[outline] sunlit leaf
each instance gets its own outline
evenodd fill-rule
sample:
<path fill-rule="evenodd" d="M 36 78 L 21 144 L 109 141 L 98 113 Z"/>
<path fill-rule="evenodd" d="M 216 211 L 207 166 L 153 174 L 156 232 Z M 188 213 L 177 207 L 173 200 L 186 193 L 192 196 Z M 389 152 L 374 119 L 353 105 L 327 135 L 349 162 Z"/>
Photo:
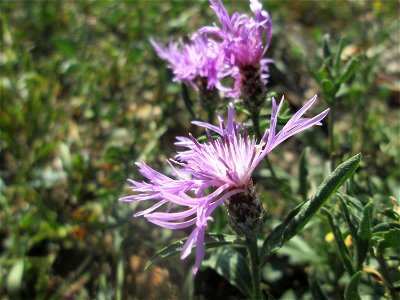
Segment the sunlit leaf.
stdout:
<path fill-rule="evenodd" d="M 308 201 L 301 204 L 294 209 L 283 222 L 274 229 L 265 240 L 261 253 L 261 260 L 262 264 L 265 263 L 268 258 L 271 254 L 282 246 L 282 244 L 290 239 L 300 231 L 308 222 L 311 218 L 330 197 L 349 177 L 353 175 L 359 164 L 361 159 L 361 154 L 357 154 L 340 165 L 327 177 L 319 187 L 316 193 Z"/>

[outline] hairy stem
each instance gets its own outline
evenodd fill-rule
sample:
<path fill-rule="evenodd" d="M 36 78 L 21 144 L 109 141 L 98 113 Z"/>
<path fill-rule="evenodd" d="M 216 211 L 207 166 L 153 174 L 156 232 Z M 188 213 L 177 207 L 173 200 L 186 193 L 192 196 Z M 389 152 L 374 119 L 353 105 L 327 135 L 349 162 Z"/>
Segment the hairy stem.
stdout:
<path fill-rule="evenodd" d="M 251 236 L 246 238 L 247 243 L 247 247 L 250 259 L 250 265 L 252 278 L 253 288 L 253 299 L 260 300 L 258 299 L 263 299 L 260 282 L 260 273 L 259 256 L 257 244 L 257 239 L 255 234 Z"/>

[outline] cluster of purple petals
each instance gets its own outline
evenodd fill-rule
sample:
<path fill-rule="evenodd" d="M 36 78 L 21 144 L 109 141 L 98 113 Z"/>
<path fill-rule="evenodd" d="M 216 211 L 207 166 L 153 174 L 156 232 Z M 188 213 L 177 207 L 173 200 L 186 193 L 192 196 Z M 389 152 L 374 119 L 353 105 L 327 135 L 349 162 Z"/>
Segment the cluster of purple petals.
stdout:
<path fill-rule="evenodd" d="M 239 68 L 255 64 L 260 63 L 263 56 L 267 50 L 271 40 L 272 34 L 272 23 L 267 12 L 262 9 L 262 4 L 257 0 L 250 0 L 250 7 L 254 15 L 254 19 L 246 14 L 240 14 L 236 12 L 230 17 L 228 13 L 223 5 L 221 0 L 210 0 L 212 9 L 214 10 L 221 24 L 221 27 L 215 26 L 207 26 L 200 29 L 198 33 L 205 34 L 210 34 L 215 36 L 222 41 L 222 54 L 226 62 L 232 65 L 238 66 Z"/>
<path fill-rule="evenodd" d="M 314 125 L 321 125 L 321 120 L 328 114 L 329 108 L 313 118 L 301 118 L 316 100 L 316 95 L 304 105 L 287 123 L 281 130 L 277 131 L 277 123 L 278 115 L 283 103 L 283 97 L 278 105 L 273 99 L 270 127 L 264 134 L 261 140 L 257 141 L 255 137 L 248 134 L 245 125 L 237 124 L 234 118 L 234 107 L 231 103 L 228 107 L 228 118 L 226 123 L 219 115 L 219 127 L 205 122 L 196 121 L 192 123 L 205 129 L 208 141 L 203 144 L 191 135 L 187 137 L 179 137 L 175 145 L 182 146 L 184 150 L 177 152 L 175 159 L 168 162 L 171 168 L 174 178 L 161 174 L 144 163 L 137 163 L 140 172 L 145 179 L 142 183 L 130 179 L 131 188 L 135 194 L 122 198 L 122 201 L 131 202 L 154 201 L 153 206 L 135 214 L 135 216 L 143 216 L 149 221 L 164 228 L 179 229 L 194 226 L 193 230 L 185 244 L 181 253 L 181 259 L 186 258 L 191 252 L 192 247 L 196 246 L 196 259 L 193 274 L 197 272 L 204 257 L 204 238 L 207 222 L 213 220 L 211 215 L 218 205 L 236 194 L 245 192 L 247 187 L 251 182 L 252 173 L 268 153 L 278 145 L 290 137 Z"/>
<path fill-rule="evenodd" d="M 221 45 L 212 39 L 202 35 L 195 34 L 195 35 L 191 37 L 188 43 L 184 43 L 181 41 L 175 42 L 171 42 L 166 46 L 159 45 L 155 40 L 150 40 L 151 43 L 158 55 L 160 57 L 168 62 L 168 67 L 172 69 L 174 76 L 173 81 L 178 82 L 185 82 L 191 85 L 196 89 L 198 89 L 198 79 L 203 78 L 207 78 L 207 88 L 210 89 L 215 88 L 213 87 L 224 89 L 219 80 L 229 75 L 234 75 L 235 69 L 231 69 L 226 65 L 224 63 L 219 54 Z"/>
<path fill-rule="evenodd" d="M 268 73 L 268 64 L 272 61 L 263 57 L 268 48 L 272 35 L 272 24 L 267 12 L 263 10 L 261 3 L 257 0 L 250 0 L 250 7 L 255 17 L 250 17 L 246 14 L 235 13 L 230 17 L 221 1 L 210 0 L 211 7 L 215 12 L 222 26 L 205 26 L 197 31 L 187 44 L 180 42 L 170 42 L 165 48 L 152 40 L 151 42 L 157 53 L 161 58 L 167 61 L 174 74 L 174 81 L 186 82 L 198 89 L 196 79 L 200 77 L 208 79 L 207 89 L 216 88 L 226 93 L 227 97 L 237 97 L 239 93 L 240 79 L 239 69 L 248 65 L 260 64 L 262 77 L 267 83 Z M 227 76 L 234 77 L 235 83 L 233 87 L 226 87 L 221 83 L 221 79 Z"/>

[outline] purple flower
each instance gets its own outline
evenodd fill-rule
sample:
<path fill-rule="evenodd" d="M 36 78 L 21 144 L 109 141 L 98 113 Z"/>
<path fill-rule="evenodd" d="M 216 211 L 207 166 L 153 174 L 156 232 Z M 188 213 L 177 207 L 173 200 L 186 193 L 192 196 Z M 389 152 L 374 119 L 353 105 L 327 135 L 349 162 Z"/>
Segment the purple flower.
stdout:
<path fill-rule="evenodd" d="M 265 67 L 268 61 L 261 59 L 267 50 L 271 40 L 272 34 L 272 24 L 267 12 L 262 9 L 262 4 L 257 0 L 250 0 L 250 7 L 254 15 L 254 19 L 245 14 L 234 13 L 231 18 L 223 5 L 221 0 L 210 0 L 211 7 L 215 12 L 221 24 L 221 27 L 213 26 L 205 26 L 198 31 L 203 34 L 211 34 L 221 39 L 223 43 L 223 54 L 225 61 L 240 68 L 251 65 L 260 64 Z"/>
<path fill-rule="evenodd" d="M 247 189 L 252 183 L 252 173 L 268 153 L 278 145 L 290 137 L 314 125 L 321 125 L 321 120 L 328 114 L 329 108 L 313 118 L 302 118 L 303 114 L 309 109 L 316 100 L 316 95 L 293 116 L 281 130 L 277 132 L 277 120 L 279 112 L 283 104 L 283 98 L 278 105 L 272 100 L 272 114 L 270 122 L 270 127 L 264 134 L 261 140 L 257 141 L 255 137 L 248 135 L 245 125 L 237 124 L 234 119 L 234 107 L 231 103 L 228 108 L 228 119 L 226 124 L 219 115 L 219 127 L 205 122 L 196 121 L 192 123 L 205 129 L 209 142 L 202 143 L 189 134 L 189 138 L 178 137 L 177 145 L 187 149 L 177 153 L 176 160 L 171 160 L 178 168 L 169 162 L 174 178 L 169 177 L 154 170 L 144 163 L 137 163 L 140 173 L 148 180 L 141 182 L 130 180 L 131 188 L 136 194 L 119 199 L 128 202 L 133 201 L 138 202 L 151 200 L 156 201 L 154 205 L 144 211 L 138 212 L 135 216 L 143 216 L 149 221 L 164 228 L 178 229 L 195 226 L 183 247 L 181 254 L 181 259 L 186 258 L 191 252 L 192 247 L 196 245 L 196 259 L 193 274 L 197 272 L 204 257 L 204 238 L 207 222 L 213 220 L 211 215 L 218 205 L 240 193 L 245 193 Z M 162 212 L 154 212 L 163 206 L 167 208 Z M 207 191 L 212 191 L 208 195 Z"/>
<path fill-rule="evenodd" d="M 206 79 L 206 87 L 209 89 L 213 89 L 214 87 L 223 89 L 223 88 L 219 80 L 224 77 L 233 74 L 234 70 L 227 68 L 219 54 L 220 50 L 221 44 L 205 36 L 196 34 L 191 37 L 189 42 L 185 45 L 182 41 L 176 42 L 170 42 L 167 46 L 163 47 L 153 40 L 149 40 L 159 56 L 168 62 L 169 66 L 172 70 L 174 75 L 173 81 L 178 82 L 185 82 L 191 84 L 194 88 L 198 90 L 199 81 Z"/>

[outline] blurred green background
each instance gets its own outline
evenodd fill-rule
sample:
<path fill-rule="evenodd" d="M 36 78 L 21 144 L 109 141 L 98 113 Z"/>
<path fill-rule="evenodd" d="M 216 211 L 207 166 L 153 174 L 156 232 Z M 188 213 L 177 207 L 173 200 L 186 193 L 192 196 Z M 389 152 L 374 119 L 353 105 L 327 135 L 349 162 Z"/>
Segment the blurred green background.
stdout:
<path fill-rule="evenodd" d="M 173 156 L 175 136 L 195 131 L 181 96 L 181 85 L 171 82 L 171 73 L 153 51 L 148 38 L 163 42 L 184 37 L 198 28 L 217 21 L 207 1 L 1 1 L 2 36 L 0 60 L 1 71 L 0 150 L 0 299 L 187 299 L 194 293 L 196 300 L 223 297 L 240 298 L 242 294 L 211 270 L 203 270 L 193 282 L 190 272 L 193 261 L 172 258 L 146 272 L 143 266 L 156 250 L 186 233 L 161 229 L 148 223 L 142 218 L 132 218 L 135 206 L 117 202 L 118 198 L 130 194 L 126 178 L 141 179 L 133 162 L 144 160 L 157 170 L 166 169 L 165 159 Z M 292 108 L 299 107 L 303 101 L 322 91 L 310 74 L 321 66 L 321 45 L 324 34 L 329 34 L 333 49 L 344 36 L 348 40 L 341 59 L 345 61 L 352 57 L 358 57 L 359 63 L 356 73 L 344 88 L 337 104 L 336 137 L 336 160 L 341 161 L 350 153 L 363 152 L 363 178 L 367 177 L 373 189 L 385 198 L 393 196 L 399 200 L 399 20 L 399 1 L 262 1 L 273 21 L 274 35 L 267 56 L 274 59 L 269 86 L 279 96 L 285 94 Z M 295 203 L 287 201 L 287 194 L 296 196 L 296 175 L 300 153 L 307 144 L 312 149 L 310 175 L 318 183 L 327 167 L 321 164 L 328 157 L 326 130 L 321 128 L 296 138 L 271 155 L 271 159 L 279 172 L 282 182 L 259 183 L 267 192 L 264 200 L 271 216 L 280 220 Z M 268 277 L 271 291 L 280 297 L 302 284 L 301 277 L 310 261 L 299 259 L 275 267 L 274 278 Z M 228 11 L 250 12 L 247 1 L 234 2 L 224 1 Z M 221 220 L 215 230 L 225 230 L 226 221 L 220 211 Z M 330 250 L 334 247 L 322 238 L 321 243 Z M 298 257 L 298 253 L 287 251 L 281 255 Z M 194 105 L 199 118 L 203 117 L 200 106 Z M 279 280 L 293 283 L 283 287 Z M 320 101 L 317 111 L 323 108 L 324 102 Z M 220 105 L 220 112 L 224 111 L 226 102 Z"/>

